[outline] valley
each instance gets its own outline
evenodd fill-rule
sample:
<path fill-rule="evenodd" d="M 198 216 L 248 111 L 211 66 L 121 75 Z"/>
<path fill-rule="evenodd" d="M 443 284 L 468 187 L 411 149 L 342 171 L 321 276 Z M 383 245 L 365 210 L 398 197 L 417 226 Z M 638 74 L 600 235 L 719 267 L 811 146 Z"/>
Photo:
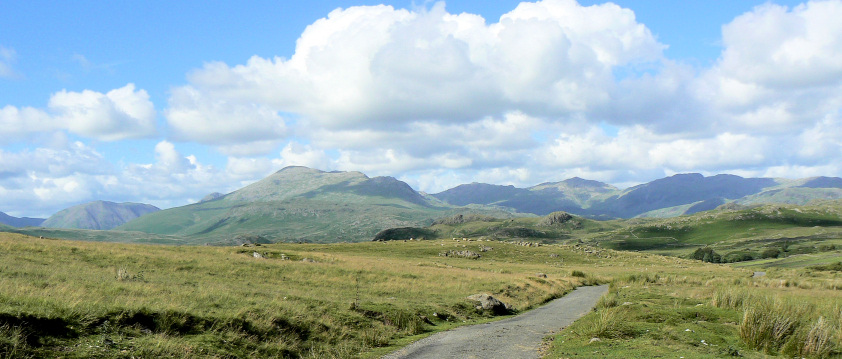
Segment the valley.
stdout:
<path fill-rule="evenodd" d="M 544 341 L 542 355 L 546 358 L 621 356 L 647 358 L 679 353 L 686 358 L 796 356 L 818 358 L 842 356 L 842 317 L 837 305 L 842 301 L 842 201 L 815 198 L 808 203 L 751 203 L 734 200 L 704 211 L 669 217 L 605 218 L 559 210 L 544 214 L 519 212 L 497 200 L 487 203 L 464 203 L 416 192 L 395 178 L 369 177 L 357 172 L 325 172 L 294 166 L 232 193 L 214 196 L 187 206 L 150 212 L 110 230 L 0 226 L 0 357 L 196 357 L 378 358 L 430 335 L 453 328 L 500 319 L 528 311 L 583 285 L 609 284 L 609 291 L 589 314 Z M 468 296 L 486 293 L 509 305 L 511 312 L 481 310 Z M 650 192 L 642 197 L 672 206 L 678 201 Z M 599 197 L 576 193 L 579 203 Z M 576 179 L 607 194 L 613 190 Z M 788 323 L 784 331 L 768 332 L 779 323 Z M 767 275 L 753 278 L 755 270 Z"/>

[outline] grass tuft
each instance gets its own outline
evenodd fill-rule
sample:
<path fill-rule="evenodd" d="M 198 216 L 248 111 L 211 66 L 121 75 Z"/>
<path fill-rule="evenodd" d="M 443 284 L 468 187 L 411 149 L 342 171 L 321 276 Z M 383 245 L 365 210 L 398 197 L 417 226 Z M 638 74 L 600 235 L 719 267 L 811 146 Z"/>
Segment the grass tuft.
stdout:
<path fill-rule="evenodd" d="M 28 348 L 27 340 L 27 336 L 21 328 L 12 326 L 7 324 L 0 326 L 0 358 L 18 358 L 22 357 Z"/>
<path fill-rule="evenodd" d="M 582 322 L 578 328 L 578 334 L 585 337 L 607 339 L 627 338 L 635 335 L 634 329 L 627 324 L 628 316 L 625 308 L 618 307 L 612 308 L 605 308 L 597 310 L 595 314 L 582 318 Z"/>

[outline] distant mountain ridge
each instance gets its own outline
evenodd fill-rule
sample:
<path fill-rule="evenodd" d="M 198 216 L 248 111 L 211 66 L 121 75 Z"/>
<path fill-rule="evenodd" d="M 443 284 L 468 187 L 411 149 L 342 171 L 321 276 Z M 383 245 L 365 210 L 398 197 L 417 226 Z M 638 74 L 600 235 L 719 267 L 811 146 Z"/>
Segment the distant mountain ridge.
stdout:
<path fill-rule="evenodd" d="M 327 172 L 305 167 L 292 166 L 283 169 L 261 180 L 236 191 L 220 196 L 214 196 L 212 200 L 166 210 L 148 215 L 123 225 L 117 229 L 168 235 L 175 235 L 201 239 L 208 242 L 223 244 L 233 244 L 246 242 L 305 241 L 330 242 L 371 240 L 377 232 L 389 228 L 428 225 L 435 219 L 457 213 L 472 212 L 492 213 L 504 217 L 511 214 L 498 210 L 477 208 L 460 208 L 429 198 L 414 190 L 408 184 L 391 177 L 369 177 L 359 172 Z"/>
<path fill-rule="evenodd" d="M 17 227 L 18 228 L 22 227 L 35 226 L 39 226 L 46 220 L 42 218 L 14 217 L 0 211 L 0 223 L 13 227 Z"/>
<path fill-rule="evenodd" d="M 151 205 L 138 203 L 117 203 L 106 201 L 95 201 L 68 208 L 58 212 L 43 222 L 41 226 L 48 228 L 84 229 L 99 230 L 108 230 L 117 227 L 146 214 L 158 211 L 161 209 Z"/>
<path fill-rule="evenodd" d="M 548 214 L 561 211 L 592 219 L 647 217 L 670 217 L 710 210 L 722 206 L 736 208 L 774 203 L 802 205 L 814 200 L 842 199 L 842 179 L 834 177 L 818 177 L 799 179 L 747 178 L 731 175 L 678 174 L 622 190 L 606 183 L 576 177 L 557 182 L 546 182 L 528 188 L 480 183 L 463 184 L 436 194 L 418 193 L 407 184 L 392 177 L 369 177 L 359 172 L 327 172 L 309 168 L 292 166 L 280 170 L 252 184 L 227 194 L 214 193 L 193 204 L 144 214 L 112 203 L 100 201 L 65 209 L 41 224 L 46 227 L 97 229 L 144 232 L 156 240 L 176 239 L 185 243 L 236 244 L 250 242 L 302 241 L 323 243 L 370 240 L 379 231 L 391 228 L 428 226 L 435 220 L 461 214 L 508 218 Z M 45 231 L 39 235 L 53 236 Z"/>
<path fill-rule="evenodd" d="M 697 173 L 670 176 L 623 190 L 604 183 L 575 177 L 561 182 L 549 182 L 526 188 L 475 183 L 462 185 L 431 195 L 445 202 L 462 205 L 473 204 L 495 205 L 511 208 L 515 211 L 543 215 L 559 210 L 593 218 L 667 217 L 710 210 L 727 203 L 733 203 L 750 205 L 771 203 L 804 204 L 816 199 L 842 199 L 842 178 L 830 177 L 819 177 L 796 180 L 765 178 L 747 178 L 724 174 L 707 177 Z"/>

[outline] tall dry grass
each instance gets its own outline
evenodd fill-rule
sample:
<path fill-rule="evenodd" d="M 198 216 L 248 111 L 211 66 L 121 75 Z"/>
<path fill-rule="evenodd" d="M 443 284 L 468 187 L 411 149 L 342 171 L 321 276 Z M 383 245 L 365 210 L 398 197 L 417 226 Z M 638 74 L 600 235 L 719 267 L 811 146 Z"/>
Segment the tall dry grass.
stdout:
<path fill-rule="evenodd" d="M 795 290 L 788 292 L 759 293 L 746 288 L 727 287 L 716 290 L 711 299 L 711 304 L 718 307 L 739 310 L 744 313 L 738 327 L 741 340 L 749 347 L 771 354 L 781 354 L 793 356 L 824 358 L 842 354 L 842 314 L 839 303 L 834 297 L 818 296 L 815 290 Z"/>

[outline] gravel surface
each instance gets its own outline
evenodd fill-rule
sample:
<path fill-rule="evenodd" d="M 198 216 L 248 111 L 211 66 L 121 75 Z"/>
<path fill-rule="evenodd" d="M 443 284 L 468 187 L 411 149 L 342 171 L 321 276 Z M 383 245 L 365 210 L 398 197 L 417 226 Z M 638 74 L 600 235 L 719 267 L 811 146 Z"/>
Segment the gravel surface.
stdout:
<path fill-rule="evenodd" d="M 572 292 L 543 306 L 504 320 L 483 324 L 462 327 L 439 333 L 418 341 L 402 349 L 383 357 L 383 359 L 414 358 L 481 358 L 485 359 L 498 358 L 540 358 L 539 347 L 544 337 L 569 325 L 574 321 L 592 310 L 599 298 L 609 290 L 607 285 L 578 288 Z"/>

